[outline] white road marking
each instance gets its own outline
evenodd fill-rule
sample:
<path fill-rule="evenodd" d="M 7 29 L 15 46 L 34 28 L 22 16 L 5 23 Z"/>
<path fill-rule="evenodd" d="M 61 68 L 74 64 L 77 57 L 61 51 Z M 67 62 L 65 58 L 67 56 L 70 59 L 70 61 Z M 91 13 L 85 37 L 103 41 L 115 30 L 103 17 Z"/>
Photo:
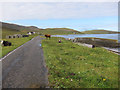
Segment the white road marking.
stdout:
<path fill-rule="evenodd" d="M 40 44 L 39 44 L 40 46 L 42 45 Z"/>

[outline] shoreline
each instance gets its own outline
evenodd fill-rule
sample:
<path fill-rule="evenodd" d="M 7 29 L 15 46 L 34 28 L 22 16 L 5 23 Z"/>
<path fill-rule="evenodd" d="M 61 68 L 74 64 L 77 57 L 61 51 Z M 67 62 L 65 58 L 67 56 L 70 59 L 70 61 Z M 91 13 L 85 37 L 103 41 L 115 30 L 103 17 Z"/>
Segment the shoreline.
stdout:
<path fill-rule="evenodd" d="M 120 51 L 119 51 L 119 48 L 108 48 L 108 47 L 101 47 L 109 51 L 112 51 L 113 53 L 120 55 Z M 90 48 L 92 48 L 92 44 L 86 44 L 86 43 L 75 43 L 75 44 L 82 45 L 82 46 L 85 46 Z M 74 43 L 74 42 L 73 42 Z"/>

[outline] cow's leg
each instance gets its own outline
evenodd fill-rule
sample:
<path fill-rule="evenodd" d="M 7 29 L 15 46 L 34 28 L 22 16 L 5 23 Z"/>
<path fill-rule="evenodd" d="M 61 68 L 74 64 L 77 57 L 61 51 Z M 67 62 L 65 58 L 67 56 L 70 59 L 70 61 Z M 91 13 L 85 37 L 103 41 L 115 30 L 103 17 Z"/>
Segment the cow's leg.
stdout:
<path fill-rule="evenodd" d="M 11 46 L 11 42 L 9 42 L 9 46 Z"/>

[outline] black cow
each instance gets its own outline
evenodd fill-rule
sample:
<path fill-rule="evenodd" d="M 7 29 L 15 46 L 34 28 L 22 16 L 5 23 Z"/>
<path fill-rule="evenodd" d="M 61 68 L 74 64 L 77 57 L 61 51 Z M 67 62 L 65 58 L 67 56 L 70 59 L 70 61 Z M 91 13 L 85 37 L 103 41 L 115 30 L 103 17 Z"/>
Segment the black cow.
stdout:
<path fill-rule="evenodd" d="M 11 36 L 8 36 L 8 38 L 11 38 Z"/>
<path fill-rule="evenodd" d="M 11 46 L 12 44 L 12 43 L 7 41 L 3 41 L 2 44 L 4 46 Z"/>
<path fill-rule="evenodd" d="M 29 35 L 22 35 L 22 37 L 29 37 Z"/>
<path fill-rule="evenodd" d="M 92 48 L 95 48 L 97 46 L 93 45 L 92 44 Z"/>
<path fill-rule="evenodd" d="M 59 40 L 58 42 L 61 43 L 63 41 Z"/>
<path fill-rule="evenodd" d="M 13 38 L 16 38 L 14 35 Z"/>

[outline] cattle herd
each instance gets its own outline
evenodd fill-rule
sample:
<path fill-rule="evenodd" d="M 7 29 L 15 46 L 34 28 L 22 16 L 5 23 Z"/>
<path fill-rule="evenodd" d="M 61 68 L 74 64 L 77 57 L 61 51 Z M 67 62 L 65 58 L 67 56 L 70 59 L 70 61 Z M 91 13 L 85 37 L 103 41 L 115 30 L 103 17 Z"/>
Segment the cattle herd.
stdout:
<path fill-rule="evenodd" d="M 29 37 L 29 35 L 37 34 L 41 34 L 38 32 L 27 32 L 27 34 L 18 34 L 10 35 L 6 36 L 7 39 L 14 38 L 18 38 L 25 37 Z"/>
<path fill-rule="evenodd" d="M 27 34 L 26 35 L 18 34 L 17 34 L 6 36 L 7 39 L 14 38 L 29 37 L 29 35 L 32 35 L 36 33 L 37 32 L 27 32 Z M 3 40 L 1 40 L 1 45 L 4 46 L 11 46 L 13 44 L 11 42 Z M 51 35 L 49 34 L 45 34 L 45 37 L 50 39 L 51 37 Z M 61 43 L 61 40 L 57 41 L 60 43 Z M 37 34 L 40 34 L 38 31 Z"/>
<path fill-rule="evenodd" d="M 18 34 L 10 35 L 6 36 L 7 39 L 14 38 L 20 38 L 25 37 L 29 37 L 29 35 L 37 34 L 41 34 L 38 32 L 27 32 L 27 34 Z M 11 42 L 3 40 L 0 41 L 2 46 L 11 46 L 13 44 Z"/>
<path fill-rule="evenodd" d="M 14 38 L 18 38 L 25 37 L 29 37 L 29 35 L 17 34 L 12 35 L 6 36 L 7 39 Z"/>

